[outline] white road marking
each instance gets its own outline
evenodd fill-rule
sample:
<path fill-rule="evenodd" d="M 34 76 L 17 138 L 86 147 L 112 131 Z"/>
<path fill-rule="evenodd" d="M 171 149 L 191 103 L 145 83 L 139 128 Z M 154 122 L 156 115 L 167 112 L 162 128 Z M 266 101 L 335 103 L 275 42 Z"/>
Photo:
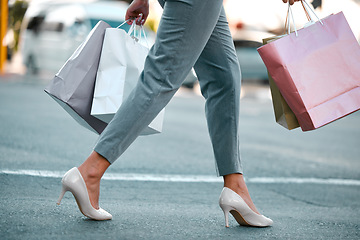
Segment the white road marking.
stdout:
<path fill-rule="evenodd" d="M 201 175 L 175 175 L 153 174 L 140 174 L 110 173 L 106 173 L 103 178 L 104 180 L 121 181 L 136 181 L 159 182 L 172 182 L 207 183 L 211 183 L 222 182 L 222 178 L 213 176 Z M 280 177 L 276 178 L 264 177 L 254 177 L 252 178 L 246 178 L 246 181 L 250 183 L 273 184 L 279 183 L 286 184 L 312 184 L 335 185 L 360 186 L 360 180 L 351 179 L 319 178 L 292 178 Z M 35 170 L 0 170 L 0 174 L 19 175 L 26 176 L 43 177 L 58 178 L 62 178 L 65 172 L 59 171 Z"/>

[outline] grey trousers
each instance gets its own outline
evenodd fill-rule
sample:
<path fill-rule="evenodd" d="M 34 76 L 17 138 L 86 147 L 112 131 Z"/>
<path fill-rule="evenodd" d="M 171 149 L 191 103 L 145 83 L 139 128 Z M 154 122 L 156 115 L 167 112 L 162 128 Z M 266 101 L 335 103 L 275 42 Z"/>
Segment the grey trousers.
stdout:
<path fill-rule="evenodd" d="M 116 114 L 99 138 L 94 150 L 112 163 L 124 152 L 143 130 L 168 103 L 179 88 L 193 66 L 195 70 L 201 87 L 202 93 L 206 100 L 206 112 L 209 134 L 212 142 L 217 168 L 217 173 L 222 176 L 233 173 L 242 173 L 239 148 L 239 110 L 241 74 L 239 64 L 221 0 L 158 0 L 164 9 L 158 30 L 156 40 L 147 57 L 144 68 L 136 87 L 125 102 L 121 106 Z"/>

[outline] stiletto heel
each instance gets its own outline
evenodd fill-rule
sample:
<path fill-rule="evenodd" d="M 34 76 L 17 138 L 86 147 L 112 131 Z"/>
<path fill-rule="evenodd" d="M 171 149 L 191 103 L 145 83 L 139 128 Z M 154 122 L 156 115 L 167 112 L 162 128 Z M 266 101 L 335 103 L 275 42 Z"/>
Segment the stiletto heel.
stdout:
<path fill-rule="evenodd" d="M 273 221 L 271 219 L 259 214 L 255 213 L 237 193 L 230 189 L 226 187 L 224 187 L 220 195 L 219 204 L 224 213 L 225 217 L 225 221 L 226 227 L 229 227 L 229 222 L 228 215 L 229 217 L 229 212 L 233 215 L 235 219 L 240 225 L 247 226 L 262 227 L 266 227 L 272 225 Z"/>
<path fill-rule="evenodd" d="M 225 226 L 228 227 L 229 227 L 229 212 L 230 211 L 226 210 L 223 209 L 225 220 Z"/>
<path fill-rule="evenodd" d="M 62 190 L 58 199 L 57 204 L 58 205 L 60 205 L 62 199 L 67 190 L 64 188 L 64 187 L 63 185 Z"/>
<path fill-rule="evenodd" d="M 67 172 L 62 179 L 62 190 L 59 198 L 57 204 L 59 205 L 65 193 L 69 191 L 73 194 L 80 210 L 82 214 L 94 220 L 108 220 L 112 219 L 112 215 L 101 208 L 96 209 L 91 205 L 86 185 L 78 169 L 74 167 Z"/>

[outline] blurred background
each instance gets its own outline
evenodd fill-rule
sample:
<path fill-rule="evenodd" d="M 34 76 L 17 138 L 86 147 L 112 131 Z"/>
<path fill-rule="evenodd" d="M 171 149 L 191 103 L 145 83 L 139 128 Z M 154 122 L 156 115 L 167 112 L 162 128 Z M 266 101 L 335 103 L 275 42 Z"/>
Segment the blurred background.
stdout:
<path fill-rule="evenodd" d="M 123 22 L 126 10 L 130 1 L 72 0 L 1 0 L 1 13 L 2 51 L 1 69 L 2 73 L 24 74 L 51 79 L 50 76 L 56 73 L 79 45 L 97 22 L 102 19 L 115 28 Z M 267 83 L 267 71 L 256 50 L 262 43 L 262 39 L 275 35 L 280 35 L 284 33 L 285 20 L 287 13 L 287 5 L 280 0 L 224 0 L 224 4 L 240 63 L 244 82 L 254 82 Z M 332 13 L 343 11 L 356 37 L 360 41 L 360 0 L 309 0 L 319 17 L 324 17 Z M 150 46 L 154 42 L 157 28 L 161 16 L 162 10 L 156 0 L 150 0 L 151 8 L 149 17 L 145 27 Z M 308 21 L 300 4 L 295 4 L 293 10 L 296 24 L 300 27 Z M 183 85 L 191 88 L 197 83 L 196 74 L 192 70 Z M 124 25 L 125 30 L 129 25 Z"/>

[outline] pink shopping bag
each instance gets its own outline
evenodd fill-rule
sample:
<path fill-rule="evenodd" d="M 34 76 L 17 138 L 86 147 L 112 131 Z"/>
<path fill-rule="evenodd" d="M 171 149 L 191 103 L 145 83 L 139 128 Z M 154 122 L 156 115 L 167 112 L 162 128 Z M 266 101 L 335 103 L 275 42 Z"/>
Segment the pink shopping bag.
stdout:
<path fill-rule="evenodd" d="M 313 24 L 265 45 L 259 48 L 258 51 L 264 62 L 268 70 L 286 101 L 296 116 L 303 131 L 313 130 L 360 109 L 360 47 L 349 26 L 342 12 L 329 16 Z"/>

